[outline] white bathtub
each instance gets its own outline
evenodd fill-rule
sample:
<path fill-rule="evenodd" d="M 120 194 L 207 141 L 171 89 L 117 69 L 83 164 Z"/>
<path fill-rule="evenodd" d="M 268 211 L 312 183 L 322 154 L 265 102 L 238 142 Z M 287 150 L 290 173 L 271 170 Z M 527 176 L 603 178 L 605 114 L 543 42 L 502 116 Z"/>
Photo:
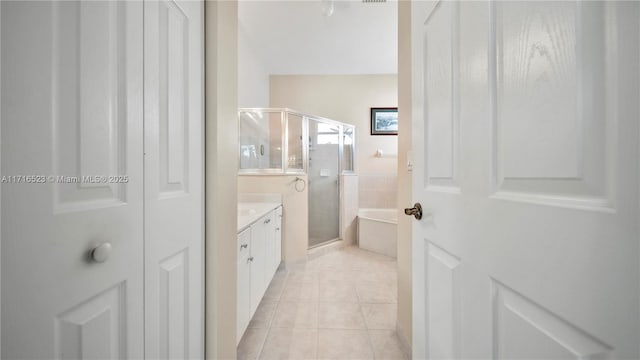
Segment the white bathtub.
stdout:
<path fill-rule="evenodd" d="M 358 244 L 360 248 L 396 258 L 397 254 L 397 209 L 359 209 L 358 214 Z"/>

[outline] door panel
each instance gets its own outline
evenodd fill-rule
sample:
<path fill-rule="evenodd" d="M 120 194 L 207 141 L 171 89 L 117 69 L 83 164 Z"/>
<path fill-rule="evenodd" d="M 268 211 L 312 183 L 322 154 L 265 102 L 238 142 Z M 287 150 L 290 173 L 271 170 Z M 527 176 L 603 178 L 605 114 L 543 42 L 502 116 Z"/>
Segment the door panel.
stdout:
<path fill-rule="evenodd" d="M 528 359 L 532 358 L 555 359 L 580 358 L 608 358 L 611 354 L 612 348 L 599 340 L 521 295 L 497 282 L 493 282 L 493 289 L 495 338 L 494 343 L 498 358 L 507 359 Z"/>
<path fill-rule="evenodd" d="M 125 310 L 122 305 L 125 298 L 124 284 L 122 283 L 76 306 L 57 317 L 55 326 L 56 346 L 56 354 L 63 359 L 106 359 L 123 358 L 127 356 L 124 345 L 126 332 L 126 325 L 123 321 Z"/>
<path fill-rule="evenodd" d="M 427 291 L 430 296 L 428 306 L 428 328 L 441 330 L 429 334 L 430 356 L 434 358 L 451 359 L 460 355 L 461 322 L 460 299 L 461 287 L 460 260 L 432 243 L 428 243 L 428 250 L 427 264 Z"/>
<path fill-rule="evenodd" d="M 187 249 L 160 261 L 159 268 L 159 306 L 160 310 L 159 315 L 159 326 L 160 338 L 162 342 L 160 346 L 159 358 L 163 359 L 178 358 L 187 358 L 188 354 L 188 331 L 187 333 L 189 309 L 188 306 L 189 282 L 188 273 L 189 266 Z"/>
<path fill-rule="evenodd" d="M 638 358 L 640 329 L 638 202 L 638 149 L 639 7 L 637 3 L 611 2 L 413 2 L 412 6 L 414 153 L 416 157 L 413 182 L 414 197 L 424 205 L 424 220 L 414 222 L 413 258 L 414 358 L 494 358 L 499 359 Z"/>
<path fill-rule="evenodd" d="M 457 57 L 455 45 L 458 21 L 457 12 L 458 4 L 454 2 L 445 2 L 435 8 L 425 24 L 424 42 L 425 46 L 425 60 L 424 67 L 426 88 L 430 90 L 424 99 L 428 102 L 425 129 L 425 167 L 425 187 L 441 187 L 445 191 L 458 191 L 457 179 L 458 175 L 458 156 L 459 151 L 458 116 L 454 103 L 458 104 L 456 96 L 458 88 L 454 76 L 457 71 Z"/>
<path fill-rule="evenodd" d="M 183 1 L 150 1 L 144 3 L 145 25 L 145 204 L 145 294 L 146 335 L 145 344 L 146 356 L 150 358 L 203 358 L 203 249 L 203 51 L 203 2 Z"/>
<path fill-rule="evenodd" d="M 531 2 L 519 4 L 494 3 L 491 10 L 495 25 L 492 41 L 495 45 L 495 54 L 490 55 L 495 61 L 496 75 L 491 81 L 495 108 L 492 112 L 494 173 L 496 196 L 517 200 L 564 206 L 576 206 L 608 210 L 612 209 L 612 185 L 611 178 L 615 153 L 612 143 L 617 120 L 606 91 L 608 87 L 615 87 L 612 58 L 616 56 L 615 42 L 607 43 L 607 38 L 614 35 L 607 26 L 613 22 L 613 8 L 597 2 L 568 2 L 555 4 L 551 7 Z"/>
<path fill-rule="evenodd" d="M 139 358 L 143 356 L 143 304 L 142 81 L 142 7 L 141 3 L 104 2 L 2 2 L 2 108 L 2 176 L 18 176 L 2 185 L 2 358 Z M 111 244 L 111 253 L 103 264 L 92 260 L 88 251 L 102 243 Z M 29 180 L 19 175 L 38 175 Z"/>
<path fill-rule="evenodd" d="M 127 93 L 120 76 L 125 76 L 126 67 L 118 66 L 118 57 L 127 55 L 126 43 L 123 38 L 127 33 L 124 7 L 114 2 L 87 3 L 83 2 L 53 2 L 52 7 L 52 71 L 51 76 L 53 95 L 52 121 L 53 125 L 53 169 L 56 174 L 70 174 L 88 177 L 104 174 L 124 174 L 126 170 L 126 158 L 120 155 L 126 144 L 127 109 L 123 105 L 127 103 Z M 56 212 L 60 212 L 120 205 L 126 201 L 124 183 L 93 182 L 89 181 L 77 183 L 55 183 L 54 188 L 54 204 Z"/>

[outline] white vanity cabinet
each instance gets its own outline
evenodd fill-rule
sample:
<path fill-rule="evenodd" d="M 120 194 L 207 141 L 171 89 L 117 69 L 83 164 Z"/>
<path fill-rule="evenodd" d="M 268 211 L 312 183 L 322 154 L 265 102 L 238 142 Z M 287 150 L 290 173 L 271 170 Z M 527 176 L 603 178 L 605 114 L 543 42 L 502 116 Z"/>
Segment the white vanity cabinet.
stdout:
<path fill-rule="evenodd" d="M 251 229 L 249 228 L 238 234 L 238 244 L 237 281 L 237 341 L 239 341 L 251 318 L 250 306 L 251 302 L 250 292 L 251 266 L 250 254 L 251 236 Z"/>
<path fill-rule="evenodd" d="M 266 281 L 267 285 L 273 277 L 278 266 L 276 252 L 276 220 L 275 222 L 276 214 L 275 210 L 270 213 L 268 219 L 266 219 L 267 223 L 265 225 L 265 232 L 266 256 L 265 273 Z"/>
<path fill-rule="evenodd" d="M 262 299 L 281 261 L 281 231 L 282 207 L 278 206 L 256 220 L 238 234 L 237 291 L 237 342 L 239 342 L 251 319 Z"/>
<path fill-rule="evenodd" d="M 282 256 L 282 240 L 281 242 L 282 236 L 282 207 L 278 207 L 274 212 L 274 237 L 273 241 L 275 249 L 274 256 L 275 261 L 272 265 L 273 267 L 272 272 L 275 274 L 281 262 Z"/>
<path fill-rule="evenodd" d="M 250 285 L 251 293 L 250 313 L 254 314 L 265 292 L 268 285 L 266 268 L 270 260 L 268 257 L 268 237 L 269 239 L 268 229 L 271 222 L 271 215 L 267 214 L 251 225 L 251 277 Z"/>

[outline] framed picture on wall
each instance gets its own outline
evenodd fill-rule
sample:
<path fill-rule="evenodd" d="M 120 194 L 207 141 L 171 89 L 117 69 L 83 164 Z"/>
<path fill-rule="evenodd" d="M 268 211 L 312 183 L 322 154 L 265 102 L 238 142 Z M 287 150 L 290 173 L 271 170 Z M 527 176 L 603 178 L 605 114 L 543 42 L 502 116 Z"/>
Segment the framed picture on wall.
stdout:
<path fill-rule="evenodd" d="M 397 108 L 371 108 L 370 117 L 371 115 L 371 135 L 398 135 L 398 112 Z"/>

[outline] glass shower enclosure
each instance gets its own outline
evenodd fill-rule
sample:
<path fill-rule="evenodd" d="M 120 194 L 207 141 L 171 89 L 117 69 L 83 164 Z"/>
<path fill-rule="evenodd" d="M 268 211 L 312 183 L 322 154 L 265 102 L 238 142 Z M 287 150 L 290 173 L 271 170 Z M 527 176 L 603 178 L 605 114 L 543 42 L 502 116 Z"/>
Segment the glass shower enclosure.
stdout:
<path fill-rule="evenodd" d="M 339 182 L 340 178 L 340 150 L 339 143 L 340 129 L 338 125 L 323 122 L 313 119 L 309 119 L 309 140 L 308 149 L 309 153 L 308 166 L 309 200 L 308 204 L 309 214 L 309 248 L 340 238 L 340 202 Z"/>
<path fill-rule="evenodd" d="M 289 109 L 239 109 L 239 173 L 255 175 L 294 174 L 307 174 L 308 190 L 309 237 L 308 242 L 309 249 L 341 238 L 340 174 L 354 171 L 355 143 L 355 127 L 333 120 L 305 114 Z"/>

